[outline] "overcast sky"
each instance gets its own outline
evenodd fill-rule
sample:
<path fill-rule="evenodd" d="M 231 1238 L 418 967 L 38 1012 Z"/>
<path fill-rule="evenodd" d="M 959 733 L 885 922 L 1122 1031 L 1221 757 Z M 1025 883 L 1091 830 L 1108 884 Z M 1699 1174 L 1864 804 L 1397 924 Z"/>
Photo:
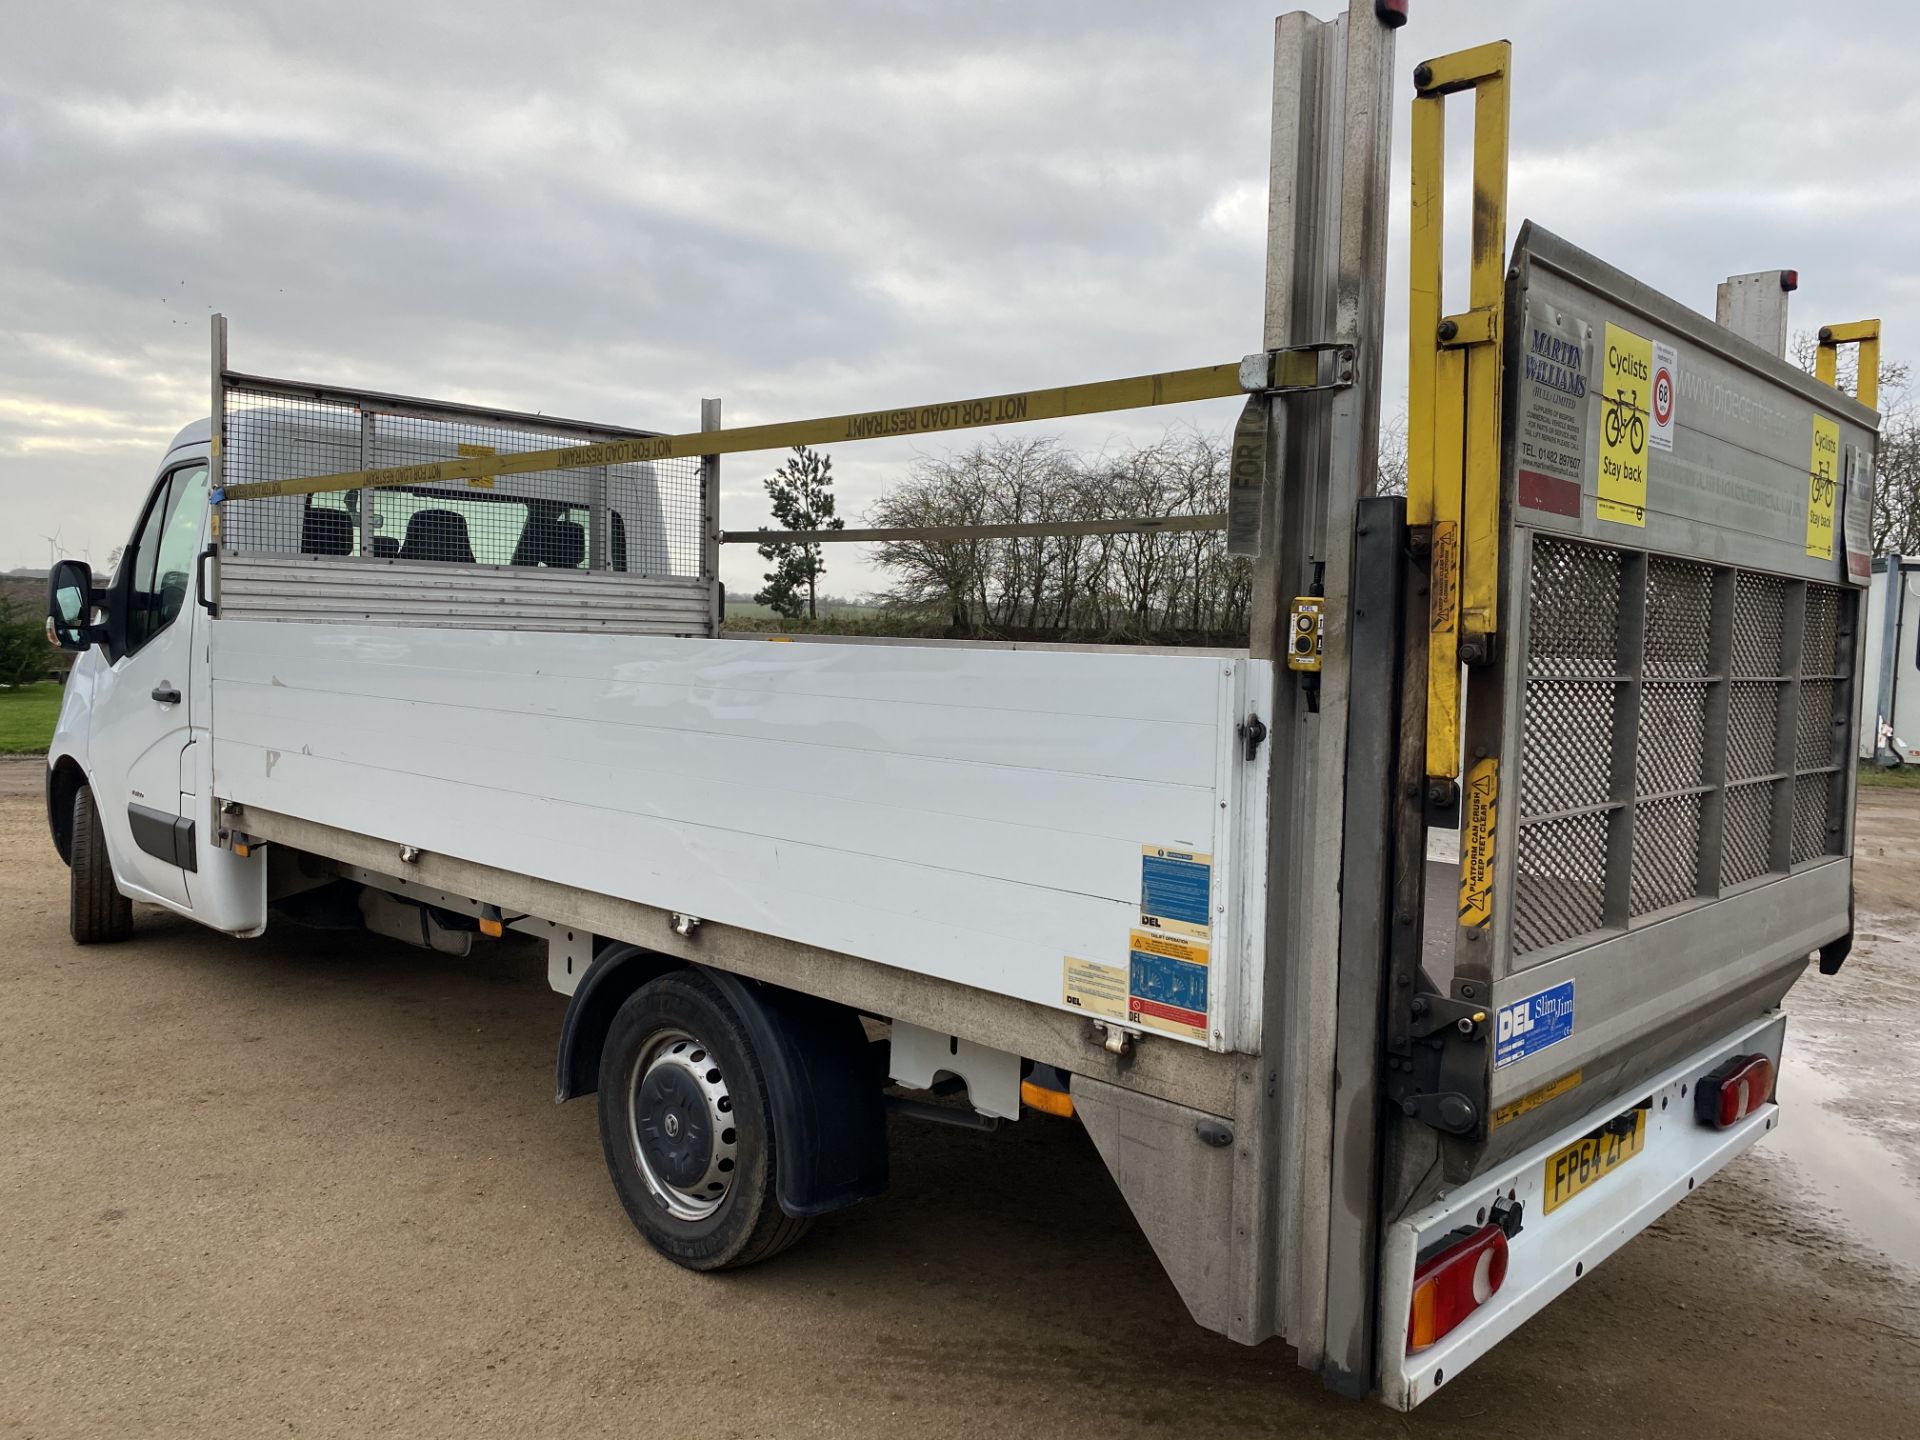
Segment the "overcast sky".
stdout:
<path fill-rule="evenodd" d="M 208 408 L 207 316 L 228 314 L 234 368 L 672 430 L 696 428 L 700 395 L 723 396 L 729 425 L 942 399 L 1232 360 L 1260 344 L 1273 5 L 1241 3 L 616 3 L 142 4 L 0 1 L 0 568 L 46 565 L 49 535 L 98 564 L 125 539 L 165 441 Z M 1404 404 L 1405 121 L 1412 64 L 1428 55 L 1503 36 L 1515 42 L 1512 225 L 1529 216 L 1709 314 L 1716 282 L 1731 272 L 1797 265 L 1794 326 L 1881 315 L 1893 357 L 1920 358 L 1919 6 L 1908 2 L 1515 4 L 1415 0 L 1400 40 L 1385 408 Z M 847 447 L 835 457 L 844 514 L 855 518 L 916 451 L 970 443 L 967 434 Z M 1234 402 L 1055 427 L 1090 450 L 1182 422 L 1225 431 Z M 762 524 L 767 456 L 725 460 L 725 523 Z M 859 592 L 873 583 L 858 563 L 837 564 L 827 588 Z M 752 583 L 756 558 L 729 548 L 729 585 Z"/>

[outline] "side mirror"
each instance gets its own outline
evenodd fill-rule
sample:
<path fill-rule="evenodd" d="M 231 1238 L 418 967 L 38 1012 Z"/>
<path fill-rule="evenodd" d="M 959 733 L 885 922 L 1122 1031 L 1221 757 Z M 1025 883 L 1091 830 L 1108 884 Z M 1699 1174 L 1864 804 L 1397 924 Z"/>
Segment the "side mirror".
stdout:
<path fill-rule="evenodd" d="M 100 629 L 92 623 L 93 587 L 90 567 L 84 561 L 60 560 L 49 573 L 46 629 L 49 642 L 66 651 L 85 652 L 100 636 Z"/>

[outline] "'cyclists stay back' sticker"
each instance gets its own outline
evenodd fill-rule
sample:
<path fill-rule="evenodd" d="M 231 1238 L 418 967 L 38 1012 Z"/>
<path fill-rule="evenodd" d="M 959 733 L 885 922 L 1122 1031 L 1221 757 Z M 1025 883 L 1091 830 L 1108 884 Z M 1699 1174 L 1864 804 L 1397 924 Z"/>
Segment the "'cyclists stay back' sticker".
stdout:
<path fill-rule="evenodd" d="M 1812 441 L 1808 488 L 1805 554 L 1810 557 L 1829 560 L 1833 558 L 1837 486 L 1837 464 L 1839 456 L 1839 430 L 1836 421 L 1816 414 L 1812 420 Z"/>
<path fill-rule="evenodd" d="M 1647 459 L 1652 388 L 1653 348 L 1651 341 L 1607 322 L 1598 396 L 1600 435 L 1596 514 L 1599 519 L 1644 528 L 1647 499 Z"/>

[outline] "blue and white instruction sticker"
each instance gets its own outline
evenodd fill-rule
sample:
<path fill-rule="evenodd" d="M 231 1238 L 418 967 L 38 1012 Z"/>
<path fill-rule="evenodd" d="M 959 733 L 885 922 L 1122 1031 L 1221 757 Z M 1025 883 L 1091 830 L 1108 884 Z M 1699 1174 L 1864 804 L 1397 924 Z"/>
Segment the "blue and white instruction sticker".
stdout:
<path fill-rule="evenodd" d="M 1142 847 L 1140 923 L 1151 929 L 1206 938 L 1211 934 L 1211 854 L 1151 845 Z"/>
<path fill-rule="evenodd" d="M 1571 1036 L 1575 1029 L 1574 982 L 1569 981 L 1502 1006 L 1497 1015 L 1494 1065 L 1496 1069 L 1521 1060 Z"/>

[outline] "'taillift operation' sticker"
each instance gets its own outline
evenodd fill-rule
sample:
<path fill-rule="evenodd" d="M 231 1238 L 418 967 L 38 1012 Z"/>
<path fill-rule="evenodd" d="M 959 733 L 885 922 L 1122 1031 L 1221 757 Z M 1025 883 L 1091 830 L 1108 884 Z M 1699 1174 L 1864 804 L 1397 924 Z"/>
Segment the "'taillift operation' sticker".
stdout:
<path fill-rule="evenodd" d="M 1130 933 L 1130 949 L 1128 1010 L 1137 1023 L 1199 1039 L 1206 1039 L 1208 1026 L 1210 947 L 1199 941 L 1137 928 Z"/>
<path fill-rule="evenodd" d="M 1211 854 L 1160 846 L 1142 846 L 1140 913 L 1142 926 L 1171 933 L 1207 937 L 1211 932 Z"/>

